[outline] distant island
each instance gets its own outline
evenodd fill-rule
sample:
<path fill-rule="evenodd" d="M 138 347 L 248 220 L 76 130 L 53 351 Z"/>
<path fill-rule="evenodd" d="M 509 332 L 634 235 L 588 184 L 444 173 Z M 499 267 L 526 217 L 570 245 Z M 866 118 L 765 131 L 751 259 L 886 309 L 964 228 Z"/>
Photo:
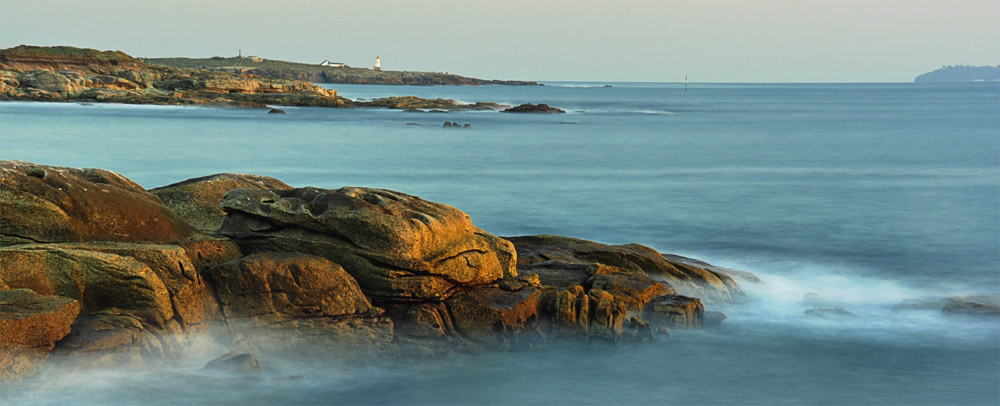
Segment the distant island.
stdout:
<path fill-rule="evenodd" d="M 954 65 L 952 66 L 944 66 L 937 70 L 917 76 L 914 81 L 918 83 L 935 82 L 965 82 L 988 81 L 1000 81 L 1000 65 L 994 66 L 972 66 Z"/>
<path fill-rule="evenodd" d="M 316 83 L 360 84 L 406 85 L 523 85 L 538 86 L 536 81 L 519 81 L 491 80 L 472 78 L 447 73 L 435 72 L 388 71 L 377 69 L 352 67 L 339 63 L 330 63 L 326 60 L 322 63 L 310 64 L 267 59 L 256 56 L 240 56 L 232 57 L 190 58 L 183 57 L 165 58 L 149 58 L 144 60 L 151 64 L 180 68 L 188 68 L 218 70 L 238 74 L 252 74 L 260 77 L 298 80 Z"/>

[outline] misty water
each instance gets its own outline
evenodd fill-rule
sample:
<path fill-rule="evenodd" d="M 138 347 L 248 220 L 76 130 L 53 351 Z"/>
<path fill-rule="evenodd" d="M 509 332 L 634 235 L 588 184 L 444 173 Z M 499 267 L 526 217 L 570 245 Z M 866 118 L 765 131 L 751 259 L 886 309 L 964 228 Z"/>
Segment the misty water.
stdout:
<path fill-rule="evenodd" d="M 256 378 L 216 375 L 200 370 L 204 363 L 226 351 L 212 343 L 192 347 L 180 361 L 140 370 L 117 369 L 82 372 L 51 370 L 31 381 L 0 389 L 0 400 L 16 404 L 175 404 L 179 403 L 258 404 L 290 403 L 407 404 L 1000 404 L 1000 322 L 994 318 L 944 317 L 939 310 L 893 311 L 899 301 L 948 295 L 1000 293 L 1000 87 L 995 83 L 932 85 L 902 84 L 805 84 L 705 85 L 613 83 L 551 83 L 543 87 L 427 87 L 328 85 L 349 98 L 412 95 L 505 103 L 544 102 L 570 111 L 563 115 L 518 115 L 489 112 L 425 113 L 283 107 L 287 115 L 268 115 L 259 110 L 213 108 L 0 102 L 0 158 L 62 166 L 107 168 L 150 188 L 222 171 L 270 175 L 295 186 L 334 188 L 347 185 L 389 188 L 455 206 L 469 213 L 475 224 L 497 235 L 560 234 L 610 243 L 638 242 L 663 251 L 756 273 L 766 284 L 747 287 L 751 301 L 719 310 L 729 317 L 719 329 L 676 330 L 649 343 L 612 348 L 559 342 L 541 350 L 463 354 L 433 359 L 391 358 L 360 362 L 299 354 L 259 358 L 265 372 Z M 843 321 L 806 317 L 803 295 L 812 291 L 857 314 Z M 472 124 L 468 129 L 441 128 L 445 121 Z"/>

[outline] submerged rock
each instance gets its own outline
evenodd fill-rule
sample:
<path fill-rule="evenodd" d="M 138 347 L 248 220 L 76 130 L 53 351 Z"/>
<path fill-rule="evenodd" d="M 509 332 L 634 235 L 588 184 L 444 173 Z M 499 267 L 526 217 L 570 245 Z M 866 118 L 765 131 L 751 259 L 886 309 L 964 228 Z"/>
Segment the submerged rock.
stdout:
<path fill-rule="evenodd" d="M 284 349 L 307 345 L 316 345 L 339 349 L 367 350 L 392 349 L 392 322 L 381 316 L 382 310 L 374 307 L 363 293 L 355 280 L 340 266 L 322 257 L 298 253 L 263 252 L 254 254 L 210 268 L 205 273 L 211 281 L 226 324 L 231 334 L 243 337 L 258 349 Z"/>
<path fill-rule="evenodd" d="M 804 312 L 806 315 L 823 318 L 834 319 L 849 317 L 856 317 L 856 314 L 848 310 L 841 307 L 835 307 L 827 306 L 825 307 L 816 307 L 809 309 Z"/>
<path fill-rule="evenodd" d="M 675 327 L 688 328 L 700 327 L 705 321 L 705 314 L 704 307 L 700 299 L 678 295 L 664 295 L 654 299 L 643 313 L 644 317 L 654 321 L 661 320 Z"/>
<path fill-rule="evenodd" d="M 545 114 L 562 113 L 566 113 L 566 111 L 558 108 L 552 107 L 546 104 L 536 104 L 527 103 L 501 110 L 505 113 L 540 113 Z"/>
<path fill-rule="evenodd" d="M 271 108 L 268 112 L 268 114 L 285 114 L 287 113 L 283 110 L 275 108 Z"/>

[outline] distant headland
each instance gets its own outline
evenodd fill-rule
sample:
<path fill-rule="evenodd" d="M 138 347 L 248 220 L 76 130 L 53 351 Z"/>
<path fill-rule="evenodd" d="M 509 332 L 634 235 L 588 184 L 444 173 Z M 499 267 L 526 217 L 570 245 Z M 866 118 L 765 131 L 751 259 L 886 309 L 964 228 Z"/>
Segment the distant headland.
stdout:
<path fill-rule="evenodd" d="M 937 70 L 917 76 L 914 81 L 919 83 L 924 82 L 966 82 L 989 81 L 1000 81 L 1000 65 L 994 66 L 972 66 L 954 65 L 952 66 L 944 66 Z"/>
<path fill-rule="evenodd" d="M 243 56 L 241 51 L 240 56 L 201 58 L 146 58 L 147 63 L 182 68 L 195 68 L 219 70 L 231 73 L 249 73 L 261 77 L 299 80 L 318 83 L 361 84 L 405 85 L 523 85 L 538 86 L 537 82 L 529 81 L 486 80 L 439 72 L 394 71 L 382 70 L 380 65 L 373 68 L 350 67 L 342 63 L 332 63 L 328 61 L 312 64 L 267 59 L 256 56 Z"/>
<path fill-rule="evenodd" d="M 201 104 L 263 108 L 272 105 L 347 108 L 355 107 L 399 109 L 417 111 L 502 110 L 511 106 L 489 102 L 466 103 L 448 99 L 423 99 L 411 96 L 383 98 L 365 101 L 352 100 L 338 96 L 336 90 L 323 88 L 313 82 L 334 80 L 338 77 L 330 69 L 343 74 L 347 83 L 422 84 L 536 84 L 532 82 L 496 82 L 445 74 L 383 71 L 376 69 L 318 66 L 266 60 L 254 57 L 194 59 L 172 58 L 173 65 L 132 57 L 122 52 L 70 47 L 43 47 L 22 45 L 0 51 L 0 100 L 57 101 L 182 105 Z M 510 112 L 538 112 L 534 109 L 526 108 Z M 242 64 L 256 64 L 260 67 L 246 66 Z"/>

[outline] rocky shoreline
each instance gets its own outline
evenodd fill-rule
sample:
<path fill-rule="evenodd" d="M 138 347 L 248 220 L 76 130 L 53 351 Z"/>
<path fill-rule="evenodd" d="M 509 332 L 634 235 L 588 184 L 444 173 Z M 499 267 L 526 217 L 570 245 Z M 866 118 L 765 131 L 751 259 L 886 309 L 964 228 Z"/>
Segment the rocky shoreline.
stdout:
<path fill-rule="evenodd" d="M 705 306 L 723 307 L 745 298 L 739 283 L 723 273 L 670 260 L 654 250 L 637 244 L 611 245 L 559 236 L 497 237 L 473 225 L 464 211 L 390 190 L 350 187 L 338 189 L 294 188 L 276 179 L 254 175 L 222 174 L 198 178 L 147 191 L 123 176 L 106 170 L 55 167 L 17 161 L 0 161 L 0 366 L 0 380 L 14 380 L 33 375 L 48 364 L 84 367 L 124 364 L 140 366 L 177 358 L 192 339 L 208 334 L 239 353 L 259 354 L 309 346 L 347 354 L 394 355 L 436 355 L 454 351 L 505 350 L 547 347 L 562 341 L 601 343 L 643 342 L 672 328 L 696 328 L 706 323 Z"/>
<path fill-rule="evenodd" d="M 326 89 L 308 81 L 261 76 L 251 73 L 231 73 L 223 70 L 173 67 L 148 63 L 118 51 L 105 51 L 68 47 L 38 47 L 22 45 L 14 48 L 0 50 L 0 100 L 173 105 L 211 105 L 256 108 L 266 108 L 271 105 L 344 108 L 383 108 L 416 111 L 502 110 L 511 106 L 489 102 L 461 103 L 448 99 L 424 99 L 411 96 L 381 98 L 367 101 L 353 100 L 338 96 L 336 90 Z"/>
<path fill-rule="evenodd" d="M 334 189 L 296 188 L 270 177 L 242 174 L 215 174 L 147 190 L 122 175 L 106 170 L 57 167 L 19 161 L 0 161 L 0 381 L 20 381 L 48 368 L 143 367 L 178 360 L 193 343 L 209 340 L 230 352 L 217 360 L 205 359 L 207 369 L 259 369 L 255 357 L 293 352 L 338 357 L 437 356 L 459 351 L 540 349 L 567 344 L 614 345 L 646 342 L 673 329 L 692 329 L 720 324 L 727 316 L 717 311 L 748 300 L 745 287 L 763 283 L 755 275 L 657 251 L 639 244 L 613 245 L 554 235 L 499 237 L 475 226 L 467 214 L 456 208 L 396 191 L 358 187 Z M 893 310 L 938 310 L 944 315 L 1000 316 L 996 295 L 908 300 Z M 833 319 L 854 316 L 835 301 L 807 293 L 805 315 Z"/>

